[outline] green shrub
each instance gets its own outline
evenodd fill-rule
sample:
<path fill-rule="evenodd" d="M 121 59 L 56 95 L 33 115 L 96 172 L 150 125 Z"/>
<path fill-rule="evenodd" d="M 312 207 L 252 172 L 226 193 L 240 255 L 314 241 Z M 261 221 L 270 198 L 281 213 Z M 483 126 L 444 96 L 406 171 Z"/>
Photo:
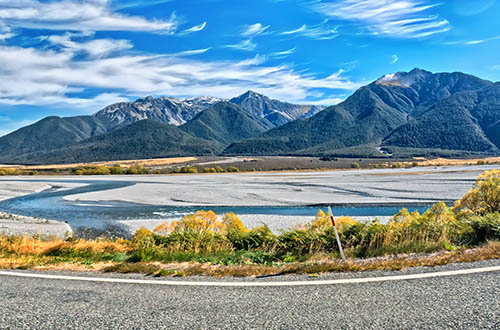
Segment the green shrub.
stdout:
<path fill-rule="evenodd" d="M 351 168 L 358 169 L 360 168 L 360 164 L 356 162 L 354 162 L 351 164 Z"/>
<path fill-rule="evenodd" d="M 81 166 L 73 169 L 72 170 L 73 173 L 77 175 L 107 175 L 111 174 L 111 169 L 105 166 Z"/>
<path fill-rule="evenodd" d="M 116 164 L 110 168 L 111 175 L 112 174 L 119 175 L 124 173 L 124 171 L 122 167 L 121 168 L 120 164 Z"/>
<path fill-rule="evenodd" d="M 227 237 L 230 242 L 235 250 L 247 250 L 260 249 L 271 250 L 276 245 L 277 241 L 277 236 L 270 230 L 268 226 L 264 225 L 264 226 L 254 228 L 250 231 L 246 232 L 239 230 L 228 230 Z"/>
<path fill-rule="evenodd" d="M 130 261 L 135 262 L 148 262 L 154 260 L 158 253 L 158 248 L 156 244 L 155 245 L 155 240 L 152 232 L 144 228 L 140 228 L 134 235 L 132 243 L 135 247 L 129 259 Z"/>
<path fill-rule="evenodd" d="M 143 167 L 144 166 L 136 165 L 131 165 L 130 168 L 129 166 L 125 172 L 127 174 L 133 175 L 140 174 L 149 174 L 149 170 L 148 169 Z"/>
<path fill-rule="evenodd" d="M 465 217 L 473 215 L 484 215 L 486 214 L 500 212 L 500 169 L 493 169 L 495 170 L 486 171 L 479 175 L 473 188 L 466 193 L 461 199 L 455 202 L 454 206 L 454 210 L 458 215 L 460 217 Z"/>
<path fill-rule="evenodd" d="M 21 175 L 21 172 L 19 170 L 11 168 L 0 168 L 0 176 L 8 176 L 17 175 Z"/>
<path fill-rule="evenodd" d="M 234 166 L 229 166 L 231 167 L 228 167 L 226 171 L 229 172 L 239 172 L 239 168 Z"/>
<path fill-rule="evenodd" d="M 196 167 L 190 166 L 185 166 L 180 169 L 180 173 L 198 173 L 198 169 Z"/>
<path fill-rule="evenodd" d="M 207 253 L 213 253 L 233 250 L 227 238 L 223 235 L 219 233 L 209 232 L 199 232 L 192 230 L 182 230 L 180 231 L 176 231 L 164 236 L 154 234 L 153 237 L 156 245 L 163 247 L 165 251 L 174 252 L 183 251 L 181 252 Z"/>
<path fill-rule="evenodd" d="M 460 243 L 471 246 L 478 245 L 485 243 L 488 241 L 500 241 L 500 213 L 493 213 L 482 216 L 477 216 L 466 219 L 464 225 L 468 226 L 471 228 L 464 232 L 460 238 Z"/>

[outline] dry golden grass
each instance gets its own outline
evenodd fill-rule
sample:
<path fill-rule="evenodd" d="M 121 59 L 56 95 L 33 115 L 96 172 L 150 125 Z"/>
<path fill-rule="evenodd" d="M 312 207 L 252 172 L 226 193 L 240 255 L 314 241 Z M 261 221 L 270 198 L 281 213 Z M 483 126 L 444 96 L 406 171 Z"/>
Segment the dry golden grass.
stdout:
<path fill-rule="evenodd" d="M 0 250 L 6 252 L 14 254 L 23 255 L 44 256 L 50 254 L 52 251 L 66 249 L 72 249 L 76 251 L 84 251 L 94 253 L 105 253 L 126 252 L 131 250 L 131 248 L 127 242 L 122 240 L 110 241 L 106 240 L 98 241 L 94 241 L 78 240 L 74 242 L 70 242 L 59 239 L 47 240 L 42 240 L 25 236 L 23 237 L 15 237 L 11 238 L 5 237 L 0 237 Z"/>
<path fill-rule="evenodd" d="M 478 163 L 491 164 L 495 164 L 500 163 L 500 157 L 490 157 L 486 158 L 464 159 L 450 159 L 440 158 L 428 160 L 426 159 L 415 159 L 418 163 L 419 166 L 456 166 L 477 165 Z M 406 166 L 411 166 L 412 162 L 401 163 Z"/>
<path fill-rule="evenodd" d="M 409 255 L 395 256 L 365 259 L 350 259 L 344 262 L 337 259 L 333 260 L 329 258 L 320 256 L 316 261 L 311 261 L 299 263 L 285 264 L 281 266 L 251 265 L 224 266 L 204 264 L 196 264 L 182 265 L 172 268 L 167 267 L 168 273 L 183 273 L 187 275 L 200 275 L 220 277 L 223 276 L 235 276 L 237 277 L 294 274 L 311 274 L 331 272 L 356 272 L 374 270 L 398 270 L 413 267 L 419 267 L 423 266 L 428 267 L 455 263 L 479 261 L 500 258 L 500 243 L 490 243 L 487 245 L 474 249 L 448 252 L 444 252 L 421 256 Z"/>
<path fill-rule="evenodd" d="M 178 157 L 176 158 L 163 158 L 153 159 L 125 160 L 113 161 L 99 162 L 83 163 L 63 164 L 41 165 L 26 166 L 18 165 L 4 165 L 0 164 L 0 168 L 12 168 L 22 170 L 44 170 L 67 169 L 71 169 L 84 166 L 112 166 L 119 163 L 122 167 L 126 168 L 133 165 L 137 165 L 145 167 L 160 166 L 183 163 L 189 162 L 198 160 L 194 157 Z"/>
<path fill-rule="evenodd" d="M 500 259 L 500 242 L 491 242 L 483 246 L 473 249 L 450 251 L 428 254 L 391 256 L 363 259 L 349 259 L 345 262 L 323 255 L 319 255 L 309 261 L 276 265 L 258 265 L 254 264 L 242 265 L 215 265 L 208 263 L 196 263 L 190 262 L 165 264 L 157 262 L 144 263 L 146 262 L 134 263 L 100 262 L 89 265 L 79 263 L 59 262 L 50 257 L 44 256 L 10 255 L 6 256 L 0 255 L 0 269 L 25 269 L 71 271 L 85 271 L 131 273 L 145 274 L 155 276 L 188 276 L 199 275 L 215 277 L 233 276 L 238 277 L 295 274 L 314 274 L 330 272 L 357 272 L 375 270 L 399 270 L 412 267 L 429 267 L 455 263 L 472 262 L 493 259 Z"/>
<path fill-rule="evenodd" d="M 108 268 L 114 263 L 110 262 L 101 262 L 93 263 L 89 265 L 88 264 L 76 263 L 65 262 L 53 264 L 37 265 L 30 268 L 31 269 L 39 271 L 68 271 L 77 272 L 88 271 L 99 272 L 103 271 Z"/>

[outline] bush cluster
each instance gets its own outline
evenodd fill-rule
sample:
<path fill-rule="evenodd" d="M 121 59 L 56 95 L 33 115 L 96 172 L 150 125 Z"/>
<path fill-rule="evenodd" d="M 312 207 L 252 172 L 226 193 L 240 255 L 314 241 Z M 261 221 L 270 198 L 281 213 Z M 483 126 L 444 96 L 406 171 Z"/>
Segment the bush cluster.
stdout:
<path fill-rule="evenodd" d="M 37 171 L 26 170 L 22 170 L 11 168 L 0 168 L 0 176 L 8 176 L 27 175 L 36 175 L 37 173 Z"/>
<path fill-rule="evenodd" d="M 208 168 L 203 168 L 202 171 L 204 173 L 215 173 L 234 172 L 239 172 L 239 168 L 234 166 L 230 166 L 226 169 L 223 168 L 219 166 L 216 167 Z M 176 168 L 170 173 L 198 173 L 199 171 L 197 167 L 191 166 L 185 166 L 180 168 Z"/>
<path fill-rule="evenodd" d="M 151 172 L 146 168 L 139 165 L 132 165 L 127 168 L 122 167 L 118 164 L 111 166 L 80 166 L 72 169 L 72 173 L 76 175 L 110 175 L 131 174 L 148 174 Z"/>

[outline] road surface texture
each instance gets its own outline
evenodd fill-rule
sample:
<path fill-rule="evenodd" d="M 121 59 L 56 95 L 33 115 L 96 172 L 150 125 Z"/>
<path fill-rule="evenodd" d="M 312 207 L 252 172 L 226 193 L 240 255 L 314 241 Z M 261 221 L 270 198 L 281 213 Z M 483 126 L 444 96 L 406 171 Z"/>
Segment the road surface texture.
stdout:
<path fill-rule="evenodd" d="M 500 329 L 500 270 L 480 273 L 407 280 L 317 286 L 269 287 L 199 287 L 87 282 L 80 281 L 0 276 L 0 328 L 61 329 L 279 329 Z M 286 276 L 263 279 L 225 279 L 220 281 L 279 281 L 316 280 L 400 275 L 499 266 L 500 260 L 461 264 L 430 268 L 420 268 L 391 272 L 369 272 L 353 274 L 328 274 L 313 278 L 302 276 Z M 137 275 L 108 275 L 113 278 L 144 278 Z M 217 279 L 189 278 L 179 281 L 217 281 Z M 93 274 L 69 274 L 75 276 L 105 276 Z"/>

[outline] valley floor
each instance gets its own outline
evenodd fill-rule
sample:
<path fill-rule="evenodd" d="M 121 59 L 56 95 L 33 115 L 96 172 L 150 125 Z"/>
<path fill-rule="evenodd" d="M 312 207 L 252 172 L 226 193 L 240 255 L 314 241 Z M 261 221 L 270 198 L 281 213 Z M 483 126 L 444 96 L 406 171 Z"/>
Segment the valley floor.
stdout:
<path fill-rule="evenodd" d="M 153 176 L 121 176 L 63 177 L 0 177 L 0 201 L 48 189 L 60 191 L 96 183 L 111 183 L 109 189 L 69 195 L 62 197 L 70 203 L 88 203 L 106 206 L 107 203 L 123 202 L 147 205 L 178 206 L 199 206 L 208 209 L 212 206 L 280 206 L 317 205 L 357 205 L 362 204 L 389 205 L 429 204 L 439 201 L 453 201 L 458 199 L 470 189 L 481 172 L 498 166 L 485 165 L 481 166 L 423 167 L 404 169 L 385 169 L 307 172 L 271 173 L 207 174 Z M 272 228 L 289 228 L 297 224 L 312 220 L 313 217 L 276 215 L 241 215 L 243 222 L 251 228 L 265 221 Z M 148 221 L 122 221 L 132 232 L 144 225 L 151 229 L 167 219 Z M 4 220 L 1 225 L 4 233 L 10 228 L 24 228 L 10 221 Z M 46 234 L 41 228 L 52 228 L 48 226 L 39 225 L 40 234 Z"/>

